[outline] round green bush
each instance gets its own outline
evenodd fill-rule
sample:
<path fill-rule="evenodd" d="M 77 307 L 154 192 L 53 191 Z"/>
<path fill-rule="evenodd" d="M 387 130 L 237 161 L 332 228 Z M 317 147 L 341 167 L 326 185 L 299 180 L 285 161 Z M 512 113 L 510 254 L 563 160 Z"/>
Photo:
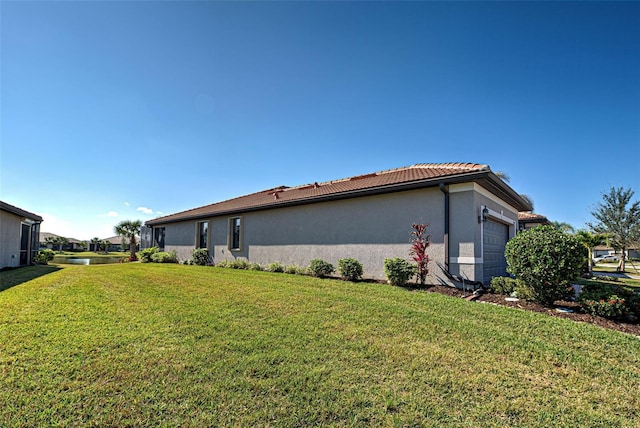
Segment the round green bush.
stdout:
<path fill-rule="evenodd" d="M 412 264 L 406 260 L 401 258 L 384 259 L 384 272 L 387 278 L 389 284 L 397 286 L 402 286 L 406 284 L 411 277 L 417 273 L 417 266 Z"/>
<path fill-rule="evenodd" d="M 55 254 L 53 250 L 49 249 L 44 249 L 39 251 L 35 259 L 35 262 L 39 264 L 47 265 L 49 261 L 53 260 Z"/>
<path fill-rule="evenodd" d="M 153 262 L 152 257 L 152 256 L 160 251 L 159 248 L 154 246 L 155 247 L 146 248 L 140 251 L 139 250 L 138 257 L 139 257 L 141 262 L 144 263 L 149 263 Z"/>
<path fill-rule="evenodd" d="M 201 266 L 206 266 L 212 263 L 211 257 L 209 255 L 208 249 L 204 248 L 201 248 L 192 250 L 192 256 L 193 264 Z"/>
<path fill-rule="evenodd" d="M 338 272 L 344 280 L 351 281 L 357 281 L 362 277 L 363 273 L 363 267 L 361 263 L 357 260 L 352 258 L 345 258 L 338 260 Z"/>
<path fill-rule="evenodd" d="M 551 226 L 539 226 L 523 231 L 517 235 L 507 243 L 505 253 L 508 266 L 507 270 L 525 283 L 531 290 L 532 300 L 545 305 L 551 305 L 556 300 L 566 298 L 570 290 L 570 281 L 579 276 L 581 267 L 587 254 L 587 250 L 576 237 L 560 231 Z"/>
<path fill-rule="evenodd" d="M 332 264 L 321 259 L 314 259 L 310 261 L 309 269 L 308 269 L 311 275 L 322 278 L 331 275 L 336 270 Z"/>

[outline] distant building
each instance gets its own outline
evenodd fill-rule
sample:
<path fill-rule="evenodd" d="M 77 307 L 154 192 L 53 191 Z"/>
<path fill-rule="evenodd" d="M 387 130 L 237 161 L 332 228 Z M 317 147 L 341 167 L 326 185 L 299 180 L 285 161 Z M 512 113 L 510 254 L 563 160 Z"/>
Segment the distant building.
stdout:
<path fill-rule="evenodd" d="M 39 232 L 39 243 L 41 248 L 47 248 L 55 250 L 59 250 L 59 246 L 54 245 L 47 241 L 47 238 L 56 238 L 61 236 L 52 233 L 46 232 Z M 68 242 L 62 246 L 62 251 L 77 251 L 83 249 L 83 242 L 77 239 L 71 238 L 66 238 Z"/>
<path fill-rule="evenodd" d="M 42 217 L 4 202 L 0 201 L 0 268 L 25 266 L 33 263 L 39 249 L 38 237 L 40 225 L 43 220 Z"/>
<path fill-rule="evenodd" d="M 546 217 L 542 215 L 529 212 L 518 212 L 518 218 L 519 230 L 521 231 L 535 227 L 541 225 L 551 225 L 551 223 Z"/>

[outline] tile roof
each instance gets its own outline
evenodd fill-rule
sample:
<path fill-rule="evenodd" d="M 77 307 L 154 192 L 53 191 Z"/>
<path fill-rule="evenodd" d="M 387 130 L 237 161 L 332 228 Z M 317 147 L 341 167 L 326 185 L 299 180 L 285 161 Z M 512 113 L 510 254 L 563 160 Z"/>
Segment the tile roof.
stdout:
<path fill-rule="evenodd" d="M 518 215 L 518 220 L 522 222 L 549 222 L 547 218 L 546 217 L 542 215 L 529 212 L 519 212 Z"/>
<path fill-rule="evenodd" d="M 196 218 L 201 218 L 207 216 L 256 209 L 267 208 L 296 203 L 305 203 L 335 197 L 355 195 L 361 192 L 377 189 L 382 191 L 400 186 L 414 183 L 431 182 L 444 178 L 480 173 L 488 174 L 491 170 L 488 165 L 472 163 L 444 163 L 440 164 L 426 163 L 388 170 L 325 182 L 308 184 L 292 187 L 282 186 L 197 208 L 149 220 L 146 224 L 151 225 Z"/>
<path fill-rule="evenodd" d="M 47 232 L 40 232 L 39 235 L 39 242 L 43 243 L 44 242 L 46 241 L 46 238 L 51 238 L 62 237 L 59 235 Z M 69 243 L 78 243 L 83 241 L 73 238 L 67 238 Z"/>

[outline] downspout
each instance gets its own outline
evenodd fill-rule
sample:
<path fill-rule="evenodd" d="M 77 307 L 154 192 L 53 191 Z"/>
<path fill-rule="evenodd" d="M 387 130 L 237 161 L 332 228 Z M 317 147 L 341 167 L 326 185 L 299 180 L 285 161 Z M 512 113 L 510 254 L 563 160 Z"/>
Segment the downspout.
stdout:
<path fill-rule="evenodd" d="M 445 185 L 443 181 L 439 185 L 440 190 L 444 193 L 444 243 L 445 263 L 446 271 L 449 272 L 450 263 L 449 240 L 449 227 L 450 204 L 449 206 L 450 198 L 449 192 Z"/>

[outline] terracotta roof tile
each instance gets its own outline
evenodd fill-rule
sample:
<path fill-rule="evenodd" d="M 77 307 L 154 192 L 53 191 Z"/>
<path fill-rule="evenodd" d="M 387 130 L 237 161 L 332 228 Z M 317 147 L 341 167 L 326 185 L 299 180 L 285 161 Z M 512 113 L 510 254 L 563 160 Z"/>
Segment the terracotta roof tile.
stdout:
<path fill-rule="evenodd" d="M 548 219 L 544 216 L 542 215 L 529 212 L 519 212 L 518 215 L 518 220 L 521 221 L 528 222 L 537 221 L 544 222 L 548 222 Z"/>
<path fill-rule="evenodd" d="M 418 164 L 406 167 L 381 171 L 379 172 L 318 183 L 306 184 L 293 187 L 281 186 L 232 199 L 150 220 L 146 224 L 158 224 L 186 219 L 250 209 L 275 206 L 286 203 L 300 201 L 311 201 L 315 199 L 329 196 L 414 182 L 485 171 L 491 171 L 487 165 L 471 163 L 444 163 L 442 164 Z"/>

